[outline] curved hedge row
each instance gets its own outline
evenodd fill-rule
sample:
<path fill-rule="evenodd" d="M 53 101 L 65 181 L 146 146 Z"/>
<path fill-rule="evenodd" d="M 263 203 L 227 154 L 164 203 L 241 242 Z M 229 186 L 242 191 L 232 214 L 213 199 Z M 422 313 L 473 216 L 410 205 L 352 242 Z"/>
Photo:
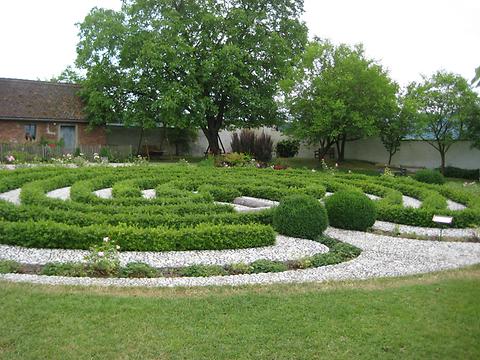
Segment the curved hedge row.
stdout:
<path fill-rule="evenodd" d="M 290 195 L 307 195 L 320 199 L 326 192 L 353 191 L 373 194 L 382 198 L 374 202 L 378 219 L 409 225 L 436 227 L 431 220 L 434 214 L 454 216 L 453 227 L 468 227 L 480 224 L 480 198 L 461 190 L 442 185 L 420 183 L 410 178 L 374 177 L 356 174 L 331 174 L 292 169 L 279 171 L 268 169 L 234 168 L 210 168 L 191 166 L 170 165 L 166 166 L 139 166 L 124 168 L 99 167 L 72 169 L 55 167 L 0 171 L 0 193 L 22 187 L 20 207 L 0 200 L 0 242 L 25 246 L 85 248 L 101 241 L 102 236 L 116 237 L 124 250 L 162 250 L 219 249 L 271 245 L 274 240 L 272 225 L 273 210 L 250 213 L 236 213 L 229 205 L 218 205 L 213 201 L 230 202 L 238 196 L 249 196 L 279 201 Z M 71 200 L 64 201 L 47 197 L 48 191 L 70 186 Z M 422 200 L 421 209 L 407 208 L 402 206 L 402 194 Z M 461 211 L 447 210 L 447 198 L 466 205 L 468 209 Z M 112 188 L 113 199 L 101 199 L 92 192 L 105 188 Z M 144 189 L 156 189 L 157 197 L 153 199 L 141 198 Z"/>

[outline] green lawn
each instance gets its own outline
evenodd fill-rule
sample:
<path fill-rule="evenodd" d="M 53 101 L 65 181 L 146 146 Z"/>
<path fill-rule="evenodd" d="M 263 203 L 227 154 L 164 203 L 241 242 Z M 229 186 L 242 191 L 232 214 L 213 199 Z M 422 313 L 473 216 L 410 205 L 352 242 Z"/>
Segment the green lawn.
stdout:
<path fill-rule="evenodd" d="M 11 284 L 0 281 L 0 359 L 7 359 L 298 359 L 406 358 L 417 359 L 478 359 L 480 355 L 480 266 L 468 269 L 400 279 L 385 279 L 354 282 L 234 288 L 183 289 L 116 289 L 57 287 Z"/>

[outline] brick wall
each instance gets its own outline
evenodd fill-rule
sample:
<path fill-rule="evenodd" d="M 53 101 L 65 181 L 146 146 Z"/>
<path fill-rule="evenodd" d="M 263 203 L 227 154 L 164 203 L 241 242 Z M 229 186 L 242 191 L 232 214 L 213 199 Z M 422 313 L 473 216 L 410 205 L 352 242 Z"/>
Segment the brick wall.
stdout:
<path fill-rule="evenodd" d="M 36 124 L 36 137 L 35 142 L 39 142 L 43 138 L 48 140 L 57 141 L 59 137 L 60 123 L 55 123 L 39 122 L 35 122 L 0 120 L 0 143 L 8 143 L 21 144 L 27 142 L 25 138 L 25 125 L 30 124 Z M 91 129 L 89 129 L 87 124 L 79 123 L 81 124 L 76 124 L 77 140 L 77 146 L 84 145 L 106 145 L 107 141 L 106 133 L 104 127 L 98 127 Z"/>

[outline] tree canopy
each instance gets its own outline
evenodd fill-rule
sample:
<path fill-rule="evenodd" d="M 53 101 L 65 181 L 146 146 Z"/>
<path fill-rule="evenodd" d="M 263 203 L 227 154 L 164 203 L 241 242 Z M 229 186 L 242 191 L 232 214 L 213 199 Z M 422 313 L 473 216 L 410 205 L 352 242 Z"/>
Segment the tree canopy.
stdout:
<path fill-rule="evenodd" d="M 439 71 L 430 77 L 424 77 L 423 82 L 411 85 L 408 97 L 415 105 L 416 110 L 415 116 L 416 132 L 420 138 L 426 141 L 440 153 L 442 173 L 444 172 L 447 152 L 454 143 L 461 140 L 472 140 L 472 133 L 469 129 L 469 124 L 478 123 L 479 107 L 478 96 L 471 88 L 467 80 L 459 75 L 443 71 Z"/>
<path fill-rule="evenodd" d="M 359 139 L 376 133 L 378 121 L 386 117 L 390 117 L 396 108 L 396 93 L 398 89 L 397 84 L 390 79 L 387 72 L 376 62 L 367 58 L 361 45 L 352 47 L 344 44 L 334 46 L 330 42 L 319 39 L 315 39 L 307 48 L 303 57 L 296 68 L 292 73 L 291 80 L 282 82 L 285 90 L 285 102 L 291 119 L 291 131 L 297 138 L 314 143 L 320 143 L 325 154 L 333 144 L 337 144 L 338 159 L 343 161 L 346 142 Z"/>
<path fill-rule="evenodd" d="M 230 127 L 252 127 L 275 124 L 279 116 L 278 107 L 274 97 L 278 92 L 278 84 L 306 43 L 307 29 L 300 19 L 303 9 L 303 0 L 273 0 L 268 2 L 248 0 L 124 0 L 121 12 L 94 8 L 80 25 L 76 65 L 86 73 L 82 93 L 86 101 L 86 109 L 92 124 L 121 123 L 147 128 L 162 125 L 184 128 L 193 127 L 202 129 L 209 142 L 212 153 L 219 153 L 218 131 Z"/>

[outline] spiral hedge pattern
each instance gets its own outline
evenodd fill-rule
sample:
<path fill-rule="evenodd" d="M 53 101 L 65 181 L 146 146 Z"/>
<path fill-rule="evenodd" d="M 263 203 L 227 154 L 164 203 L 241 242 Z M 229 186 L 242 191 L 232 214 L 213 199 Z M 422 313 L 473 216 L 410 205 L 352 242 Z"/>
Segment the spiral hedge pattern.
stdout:
<path fill-rule="evenodd" d="M 219 204 L 215 202 L 230 202 L 241 195 L 280 201 L 286 195 L 307 194 L 320 199 L 328 192 L 351 189 L 378 196 L 382 199 L 375 202 L 379 219 L 401 224 L 433 227 L 437 225 L 431 221 L 433 213 L 454 216 L 453 227 L 462 228 L 480 225 L 480 199 L 466 192 L 441 185 L 431 185 L 420 183 L 410 178 L 396 178 L 374 177 L 357 174 L 332 174 L 293 169 L 283 170 L 244 168 L 215 168 L 186 165 L 172 165 L 152 166 L 145 165 L 120 168 L 102 167 L 67 168 L 53 167 L 0 171 L 0 193 L 21 188 L 21 206 L 0 200 L 0 243 L 27 247 L 87 249 L 107 235 L 117 241 L 123 250 L 138 251 L 204 250 L 246 248 L 272 245 L 275 241 L 275 233 L 271 225 L 273 209 L 250 213 L 236 213 L 231 206 Z M 50 191 L 64 187 L 71 187 L 69 200 L 53 199 L 45 195 Z M 402 206 L 402 194 L 422 200 L 421 208 L 407 208 Z M 95 190 L 112 188 L 113 199 L 104 199 L 94 195 Z M 462 211 L 447 210 L 447 198 L 468 207 Z M 155 189 L 157 197 L 150 199 L 141 196 L 144 189 Z"/>

